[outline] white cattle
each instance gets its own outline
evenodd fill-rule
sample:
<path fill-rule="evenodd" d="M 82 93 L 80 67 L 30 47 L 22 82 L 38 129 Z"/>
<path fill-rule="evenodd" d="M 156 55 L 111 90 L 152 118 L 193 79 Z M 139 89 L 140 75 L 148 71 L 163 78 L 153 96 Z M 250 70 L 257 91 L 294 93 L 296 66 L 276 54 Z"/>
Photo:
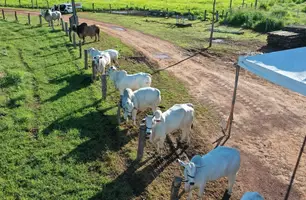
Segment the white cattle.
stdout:
<path fill-rule="evenodd" d="M 89 48 L 88 51 L 89 55 L 94 59 L 94 57 L 96 57 L 100 56 L 104 54 L 108 54 L 110 58 L 110 64 L 112 64 L 113 63 L 118 65 L 119 52 L 118 51 L 114 49 L 110 49 L 102 51 L 99 50 L 94 48 Z"/>
<path fill-rule="evenodd" d="M 58 24 L 59 26 L 59 21 L 62 18 L 61 13 L 62 12 L 57 11 L 53 11 L 53 12 L 49 9 L 44 11 L 42 10 L 41 9 L 41 14 L 48 23 L 50 27 L 51 25 L 51 21 L 53 21 L 58 20 Z"/>
<path fill-rule="evenodd" d="M 177 130 L 182 130 L 182 134 L 181 141 L 186 140 L 190 143 L 190 138 L 189 134 L 191 130 L 193 124 L 194 116 L 194 111 L 193 104 L 189 103 L 185 104 L 175 104 L 169 109 L 163 113 L 159 110 L 155 111 L 153 115 L 147 115 L 145 119 L 146 123 L 147 130 L 146 131 L 147 135 L 150 135 L 150 142 L 157 145 L 157 149 L 158 149 L 160 153 L 164 146 L 164 142 L 166 135 L 173 132 Z"/>
<path fill-rule="evenodd" d="M 150 74 L 141 72 L 139 73 L 129 75 L 125 70 L 117 70 L 117 68 L 113 66 L 108 69 L 108 74 L 110 78 L 113 82 L 117 90 L 118 89 L 120 91 L 120 95 L 124 95 L 123 94 L 125 88 L 130 88 L 131 90 L 135 90 L 146 87 L 150 87 L 151 85 L 152 79 Z"/>
<path fill-rule="evenodd" d="M 208 181 L 216 180 L 222 177 L 228 177 L 228 194 L 230 195 L 232 192 L 232 188 L 235 182 L 238 171 L 240 167 L 240 153 L 237 149 L 223 146 L 219 146 L 203 156 L 197 155 L 192 158 L 191 161 L 186 163 L 178 159 L 181 166 L 184 166 L 185 187 L 185 191 L 189 193 L 188 200 L 190 200 L 192 196 L 192 190 L 195 188 L 199 188 L 199 196 L 201 199 L 204 194 L 204 190 L 205 186 Z"/>
<path fill-rule="evenodd" d="M 240 200 L 264 200 L 264 198 L 257 192 L 248 192 L 244 193 L 244 194 Z"/>
<path fill-rule="evenodd" d="M 109 55 L 110 54 L 101 54 L 101 55 L 93 57 L 93 60 L 95 64 L 97 75 L 100 74 L 101 74 L 105 73 L 106 67 L 110 65 L 111 63 L 111 59 Z"/>
<path fill-rule="evenodd" d="M 150 87 L 147 87 L 136 90 L 134 92 L 129 88 L 124 89 L 122 100 L 122 104 L 124 112 L 124 117 L 128 122 L 128 116 L 132 116 L 132 119 L 135 126 L 136 124 L 136 119 L 137 111 L 143 111 L 148 108 L 152 108 L 152 112 L 155 112 L 161 101 L 161 93 L 158 89 Z"/>

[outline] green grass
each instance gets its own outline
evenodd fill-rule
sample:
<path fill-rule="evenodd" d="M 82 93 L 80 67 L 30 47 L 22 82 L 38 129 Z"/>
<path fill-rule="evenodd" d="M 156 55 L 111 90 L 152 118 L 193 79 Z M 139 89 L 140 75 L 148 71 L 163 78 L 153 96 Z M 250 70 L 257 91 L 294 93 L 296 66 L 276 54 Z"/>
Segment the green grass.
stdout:
<path fill-rule="evenodd" d="M 26 25 L 26 18 L 19 15 L 19 23 L 12 22 L 13 16 L 8 14 L 8 21 L 0 20 L 0 60 L 0 137 L 1 141 L 0 148 L 0 199 L 137 199 L 141 197 L 149 199 L 169 198 L 170 189 L 174 170 L 179 172 L 180 168 L 170 160 L 165 169 L 155 170 L 160 163 L 154 158 L 141 164 L 133 162 L 136 156 L 137 142 L 137 128 L 127 124 L 118 126 L 116 118 L 117 105 L 119 94 L 108 80 L 108 95 L 106 101 L 101 101 L 101 93 L 100 82 L 91 83 L 90 76 L 90 70 L 83 70 L 83 59 L 78 59 L 78 50 L 73 49 L 64 33 L 59 31 L 51 32 L 44 22 L 44 27 L 35 26 L 38 22 L 38 18 L 32 18 L 32 26 Z M 153 76 L 153 86 L 159 88 L 162 94 L 162 105 L 168 108 L 175 103 L 192 102 L 183 84 L 165 72 L 159 72 Z M 102 34 L 100 42 L 87 44 L 82 47 L 87 48 L 92 46 L 101 49 L 115 48 L 120 50 L 122 56 L 120 60 L 121 67 L 130 73 L 142 71 L 152 73 L 153 71 L 144 64 L 131 58 L 133 56 L 138 56 L 134 51 L 123 44 L 117 39 Z M 198 115 L 212 119 L 206 108 L 195 102 Z M 147 152 L 151 149 L 147 147 L 144 159 L 148 158 Z M 222 195 L 223 189 L 217 192 Z"/>

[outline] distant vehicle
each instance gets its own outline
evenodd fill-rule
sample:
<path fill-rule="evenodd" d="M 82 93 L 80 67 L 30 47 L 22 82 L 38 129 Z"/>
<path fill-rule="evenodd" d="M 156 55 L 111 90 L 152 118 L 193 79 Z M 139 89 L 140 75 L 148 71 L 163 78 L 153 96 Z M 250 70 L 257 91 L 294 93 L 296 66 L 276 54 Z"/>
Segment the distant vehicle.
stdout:
<path fill-rule="evenodd" d="M 56 11 L 60 11 L 63 14 L 73 13 L 72 4 L 70 3 L 61 3 L 63 4 L 55 5 L 50 9 L 53 11 L 58 10 Z M 76 9 L 80 9 L 82 8 L 82 4 L 80 3 L 75 3 Z"/>

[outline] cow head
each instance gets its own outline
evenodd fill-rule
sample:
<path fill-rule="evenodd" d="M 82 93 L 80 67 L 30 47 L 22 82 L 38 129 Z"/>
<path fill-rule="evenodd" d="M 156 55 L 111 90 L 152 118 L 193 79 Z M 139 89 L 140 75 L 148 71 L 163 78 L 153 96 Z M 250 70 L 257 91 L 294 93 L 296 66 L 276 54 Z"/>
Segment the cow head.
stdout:
<path fill-rule="evenodd" d="M 154 115 L 146 115 L 146 117 L 141 121 L 146 124 L 146 135 L 149 136 L 152 134 L 153 120 L 152 122 Z"/>
<path fill-rule="evenodd" d="M 123 103 L 124 119 L 128 119 L 129 116 L 132 116 L 132 113 L 134 109 L 134 104 L 131 100 L 131 99 L 128 98 L 126 101 L 127 102 L 121 102 Z"/>
<path fill-rule="evenodd" d="M 118 69 L 114 66 L 110 66 L 112 67 L 109 67 L 106 73 L 106 75 L 109 75 L 113 73 L 113 72 L 117 70 Z"/>
<path fill-rule="evenodd" d="M 184 167 L 184 175 L 185 181 L 184 179 L 185 185 L 185 192 L 189 192 L 192 186 L 193 187 L 195 183 L 196 168 L 196 165 L 192 162 L 185 162 L 179 159 L 178 160 L 179 164 Z"/>

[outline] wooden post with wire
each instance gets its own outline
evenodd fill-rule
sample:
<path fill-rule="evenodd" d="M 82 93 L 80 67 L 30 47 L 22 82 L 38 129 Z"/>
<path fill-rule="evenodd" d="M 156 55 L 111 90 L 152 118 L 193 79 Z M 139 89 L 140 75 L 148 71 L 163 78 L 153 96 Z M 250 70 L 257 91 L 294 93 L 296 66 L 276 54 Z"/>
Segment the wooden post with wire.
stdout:
<path fill-rule="evenodd" d="M 41 27 L 42 25 L 42 15 L 39 15 L 39 23 Z"/>
<path fill-rule="evenodd" d="M 216 11 L 216 22 L 220 21 L 219 20 L 219 13 L 220 12 Z"/>
<path fill-rule="evenodd" d="M 237 63 L 236 65 L 236 69 L 235 84 L 233 94 L 231 109 L 229 117 L 227 123 L 226 128 L 222 130 L 222 131 L 225 136 L 227 131 L 228 131 L 227 138 L 229 138 L 231 133 L 231 129 L 233 120 L 234 107 L 235 107 L 236 96 L 238 85 L 239 75 L 240 67 Z"/>
<path fill-rule="evenodd" d="M 5 13 L 3 9 L 2 10 L 2 16 L 5 21 Z"/>
<path fill-rule="evenodd" d="M 101 83 L 102 95 L 102 99 L 105 100 L 106 100 L 107 90 L 107 81 L 105 72 L 103 72 L 101 76 Z"/>
<path fill-rule="evenodd" d="M 204 21 L 208 20 L 207 19 L 207 10 L 204 10 Z"/>
<path fill-rule="evenodd" d="M 84 51 L 84 67 L 87 71 L 88 67 L 88 51 L 86 48 Z"/>
<path fill-rule="evenodd" d="M 146 135 L 146 127 L 145 123 L 141 123 L 143 124 L 140 124 L 139 133 L 138 142 L 137 157 L 136 159 L 139 161 L 142 159 L 145 145 Z"/>
<path fill-rule="evenodd" d="M 74 31 L 73 34 L 73 47 L 76 48 L 76 36 Z"/>
<path fill-rule="evenodd" d="M 61 17 L 61 23 L 62 31 L 65 31 L 63 19 Z"/>
<path fill-rule="evenodd" d="M 78 44 L 79 48 L 79 58 L 82 58 L 82 43 L 80 39 Z"/>
<path fill-rule="evenodd" d="M 210 36 L 209 47 L 213 46 L 212 45 L 213 36 L 214 28 L 214 22 L 215 18 L 214 20 L 215 12 L 215 10 L 216 0 L 214 0 L 213 4 L 213 8 L 212 21 L 211 31 Z"/>
<path fill-rule="evenodd" d="M 183 180 L 181 177 L 174 177 L 171 188 L 171 198 L 169 199 L 173 200 L 177 200 L 179 199 L 178 196 L 180 187 Z"/>
<path fill-rule="evenodd" d="M 96 62 L 92 61 L 92 82 L 94 82 L 96 78 L 96 68 L 95 63 Z"/>
<path fill-rule="evenodd" d="M 28 13 L 28 24 L 31 25 L 30 13 Z"/>
<path fill-rule="evenodd" d="M 13 12 L 15 13 L 15 21 L 18 22 L 18 20 L 17 11 Z"/>
<path fill-rule="evenodd" d="M 65 22 L 65 30 L 66 36 L 69 36 L 68 23 L 69 22 Z"/>
<path fill-rule="evenodd" d="M 255 10 L 257 8 L 258 0 L 255 0 L 255 6 L 254 4 Z"/>

